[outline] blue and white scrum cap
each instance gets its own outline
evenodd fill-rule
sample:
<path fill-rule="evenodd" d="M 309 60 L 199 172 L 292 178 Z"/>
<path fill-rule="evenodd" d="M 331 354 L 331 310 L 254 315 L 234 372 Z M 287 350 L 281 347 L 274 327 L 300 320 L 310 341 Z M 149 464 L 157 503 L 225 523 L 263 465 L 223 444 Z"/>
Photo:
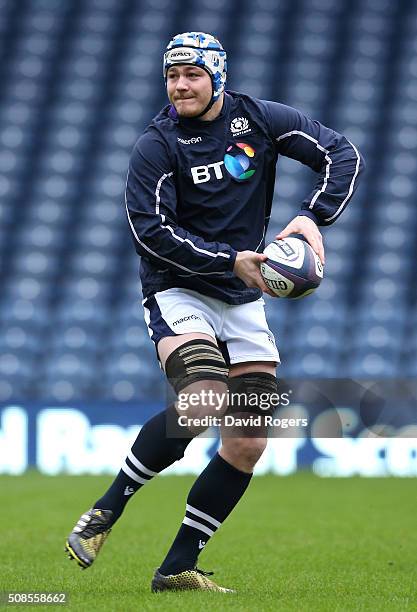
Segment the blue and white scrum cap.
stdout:
<path fill-rule="evenodd" d="M 167 72 L 170 67 L 175 65 L 188 64 L 195 65 L 202 68 L 207 71 L 211 78 L 213 89 L 213 94 L 210 106 L 217 100 L 225 88 L 227 69 L 227 56 L 220 42 L 212 35 L 201 32 L 188 32 L 174 36 L 167 46 L 163 62 L 163 74 L 166 81 Z"/>

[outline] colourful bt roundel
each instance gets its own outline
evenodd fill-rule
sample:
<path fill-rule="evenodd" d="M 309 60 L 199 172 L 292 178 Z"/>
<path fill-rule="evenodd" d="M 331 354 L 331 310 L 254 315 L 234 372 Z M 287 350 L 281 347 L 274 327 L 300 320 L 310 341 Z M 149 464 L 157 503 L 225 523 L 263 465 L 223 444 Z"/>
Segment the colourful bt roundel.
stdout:
<path fill-rule="evenodd" d="M 249 179 L 255 173 L 255 169 L 250 169 L 251 161 L 255 156 L 255 150 L 249 145 L 245 143 L 237 142 L 227 148 L 224 158 L 224 164 L 227 170 L 232 177 L 239 181 L 243 181 Z"/>

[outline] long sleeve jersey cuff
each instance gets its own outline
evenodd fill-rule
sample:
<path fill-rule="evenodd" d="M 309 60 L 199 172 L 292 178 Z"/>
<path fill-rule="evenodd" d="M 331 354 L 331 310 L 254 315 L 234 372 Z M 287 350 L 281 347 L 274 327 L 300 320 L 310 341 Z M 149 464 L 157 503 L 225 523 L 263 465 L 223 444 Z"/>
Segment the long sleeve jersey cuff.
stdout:
<path fill-rule="evenodd" d="M 229 267 L 230 271 L 233 271 L 237 255 L 237 251 L 231 248 L 230 254 Z"/>

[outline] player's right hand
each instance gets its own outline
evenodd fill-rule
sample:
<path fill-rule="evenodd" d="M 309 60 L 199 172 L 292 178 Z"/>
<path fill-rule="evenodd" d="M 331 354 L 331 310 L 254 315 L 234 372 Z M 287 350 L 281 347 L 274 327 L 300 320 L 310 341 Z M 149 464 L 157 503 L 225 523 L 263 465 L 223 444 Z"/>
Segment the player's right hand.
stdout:
<path fill-rule="evenodd" d="M 298 215 L 278 234 L 274 237 L 279 240 L 291 235 L 292 234 L 302 234 L 318 256 L 323 266 L 325 263 L 325 259 L 322 235 L 321 234 L 315 222 L 311 219 L 302 215 Z"/>
<path fill-rule="evenodd" d="M 275 297 L 277 296 L 268 288 L 263 279 L 260 270 L 260 264 L 269 258 L 265 255 L 248 250 L 238 252 L 236 258 L 233 270 L 234 274 L 240 278 L 247 286 L 261 289 L 263 292 Z"/>

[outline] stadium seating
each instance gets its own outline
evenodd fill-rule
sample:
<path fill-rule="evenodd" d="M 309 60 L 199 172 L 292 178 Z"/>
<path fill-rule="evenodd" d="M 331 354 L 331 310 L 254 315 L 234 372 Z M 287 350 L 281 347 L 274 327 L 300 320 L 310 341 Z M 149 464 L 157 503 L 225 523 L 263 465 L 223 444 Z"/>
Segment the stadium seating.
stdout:
<path fill-rule="evenodd" d="M 199 29 L 216 33 L 229 51 L 230 88 L 293 105 L 344 134 L 359 147 L 367 159 L 367 173 L 359 192 L 336 225 L 324 230 L 327 261 L 324 281 L 315 295 L 299 302 L 266 298 L 268 316 L 282 355 L 281 376 L 375 378 L 417 375 L 417 295 L 413 275 L 416 253 L 417 211 L 414 200 L 417 165 L 417 1 L 394 3 L 384 0 L 251 0 L 237 1 L 205 0 L 171 3 L 166 0 L 76 0 L 69 2 L 0 0 L 1 90 L 0 103 L 0 402 L 48 399 L 54 401 L 163 399 L 166 390 L 143 319 L 137 257 L 131 243 L 123 203 L 123 190 L 130 151 L 140 131 L 165 102 L 160 62 L 164 44 L 175 32 Z M 268 241 L 296 214 L 299 204 L 312 188 L 313 172 L 284 157 L 278 161 L 277 185 L 273 211 L 267 237 Z"/>

